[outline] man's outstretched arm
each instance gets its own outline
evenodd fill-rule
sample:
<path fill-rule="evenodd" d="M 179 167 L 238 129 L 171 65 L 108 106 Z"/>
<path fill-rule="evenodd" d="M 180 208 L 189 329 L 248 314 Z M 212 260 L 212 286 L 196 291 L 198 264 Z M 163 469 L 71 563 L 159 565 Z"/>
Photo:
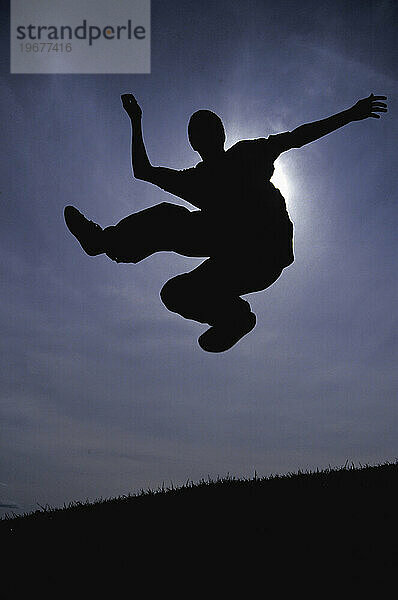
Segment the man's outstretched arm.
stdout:
<path fill-rule="evenodd" d="M 379 112 L 387 112 L 387 104 L 381 101 L 386 100 L 386 96 L 375 96 L 372 94 L 368 97 L 360 100 L 350 108 L 341 112 L 324 119 L 303 125 L 293 130 L 286 139 L 286 150 L 293 148 L 297 148 L 316 140 L 330 133 L 351 122 L 365 119 L 369 117 L 380 118 Z"/>

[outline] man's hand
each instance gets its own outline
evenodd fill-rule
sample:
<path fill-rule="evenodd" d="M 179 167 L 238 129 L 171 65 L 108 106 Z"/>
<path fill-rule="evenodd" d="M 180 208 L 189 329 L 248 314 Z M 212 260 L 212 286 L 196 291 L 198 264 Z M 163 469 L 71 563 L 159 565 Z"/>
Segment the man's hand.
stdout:
<path fill-rule="evenodd" d="M 380 100 L 386 100 L 386 96 L 375 96 L 371 93 L 370 96 L 366 98 L 360 100 L 352 107 L 348 110 L 350 117 L 352 121 L 361 120 L 371 117 L 379 119 L 380 117 L 379 112 L 387 112 L 387 104 Z"/>
<path fill-rule="evenodd" d="M 134 96 L 131 94 L 122 94 L 121 97 L 122 103 L 124 108 L 131 119 L 136 118 L 140 118 L 142 115 L 142 110 Z"/>

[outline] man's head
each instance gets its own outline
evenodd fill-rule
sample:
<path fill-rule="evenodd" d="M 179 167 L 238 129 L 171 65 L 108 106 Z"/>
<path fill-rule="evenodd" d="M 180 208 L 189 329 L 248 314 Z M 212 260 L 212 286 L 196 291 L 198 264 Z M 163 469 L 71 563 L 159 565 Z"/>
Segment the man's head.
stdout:
<path fill-rule="evenodd" d="M 202 109 L 195 112 L 190 118 L 188 126 L 188 137 L 192 147 L 195 150 L 200 154 L 203 159 L 208 158 L 219 153 L 223 150 L 225 141 L 225 132 L 223 124 L 219 116 L 209 110 Z"/>

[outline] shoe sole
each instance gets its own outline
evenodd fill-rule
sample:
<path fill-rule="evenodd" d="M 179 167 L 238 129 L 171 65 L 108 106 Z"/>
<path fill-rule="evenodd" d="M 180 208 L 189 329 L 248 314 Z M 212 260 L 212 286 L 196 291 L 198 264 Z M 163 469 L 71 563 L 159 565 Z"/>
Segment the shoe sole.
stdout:
<path fill-rule="evenodd" d="M 213 339 L 216 333 L 216 327 L 211 327 L 198 338 L 198 345 L 205 351 L 215 353 L 219 353 L 224 352 L 230 349 L 246 335 L 252 331 L 256 324 L 256 317 L 254 313 L 250 313 L 250 321 L 245 329 L 235 333 L 235 335 L 229 331 L 225 332 L 224 340 L 219 338 Z"/>
<path fill-rule="evenodd" d="M 77 240 L 87 255 L 91 256 L 95 256 L 103 252 L 96 249 L 90 248 L 90 245 L 85 243 L 81 236 L 81 225 L 84 221 L 88 221 L 80 211 L 72 206 L 66 206 L 64 210 L 64 218 L 66 225 L 68 229 L 71 233 Z"/>

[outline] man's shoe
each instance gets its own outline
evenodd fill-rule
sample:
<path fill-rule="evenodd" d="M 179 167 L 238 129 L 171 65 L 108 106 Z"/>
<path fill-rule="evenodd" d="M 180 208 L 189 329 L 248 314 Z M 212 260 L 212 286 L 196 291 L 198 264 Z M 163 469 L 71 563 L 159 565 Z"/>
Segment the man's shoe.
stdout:
<path fill-rule="evenodd" d="M 88 255 L 93 256 L 100 254 L 104 252 L 103 243 L 102 228 L 97 224 L 87 219 L 73 206 L 66 206 L 64 210 L 64 216 L 66 224 L 71 233 L 76 237 L 83 249 Z"/>
<path fill-rule="evenodd" d="M 201 348 L 208 352 L 223 352 L 233 347 L 238 341 L 255 327 L 256 323 L 256 317 L 254 313 L 250 312 L 239 320 L 233 323 L 225 323 L 211 327 L 197 339 Z"/>

